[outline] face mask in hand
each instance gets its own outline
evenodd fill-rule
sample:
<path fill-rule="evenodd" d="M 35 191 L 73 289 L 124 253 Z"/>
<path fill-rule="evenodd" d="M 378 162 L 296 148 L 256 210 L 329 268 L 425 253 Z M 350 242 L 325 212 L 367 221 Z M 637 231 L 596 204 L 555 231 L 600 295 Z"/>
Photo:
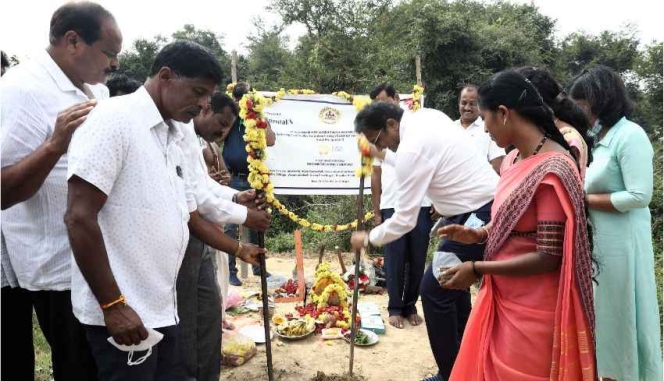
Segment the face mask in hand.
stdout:
<path fill-rule="evenodd" d="M 113 337 L 108 337 L 107 341 L 121 351 L 128 352 L 128 356 L 127 365 L 132 366 L 141 364 L 151 355 L 153 347 L 163 339 L 163 334 L 151 328 L 146 328 L 148 334 L 147 338 L 136 345 L 121 345 L 116 342 Z M 140 352 L 142 351 L 147 351 L 147 353 L 142 357 L 136 360 L 132 360 L 134 352 Z"/>

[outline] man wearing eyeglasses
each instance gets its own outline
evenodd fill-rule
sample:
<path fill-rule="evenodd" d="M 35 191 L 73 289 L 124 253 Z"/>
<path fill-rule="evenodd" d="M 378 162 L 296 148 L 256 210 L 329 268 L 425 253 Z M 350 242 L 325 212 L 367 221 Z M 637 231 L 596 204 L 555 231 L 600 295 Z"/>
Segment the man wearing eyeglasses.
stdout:
<path fill-rule="evenodd" d="M 478 87 L 473 84 L 468 84 L 462 88 L 459 98 L 459 108 L 460 118 L 454 122 L 463 128 L 468 136 L 471 138 L 478 151 L 492 166 L 497 173 L 499 173 L 502 161 L 505 155 L 505 150 L 497 146 L 490 136 L 485 130 L 483 121 L 479 114 L 479 109 L 477 101 Z"/>
<path fill-rule="evenodd" d="M 422 325 L 423 319 L 417 312 L 416 304 L 419 294 L 419 287 L 424 272 L 429 242 L 429 232 L 432 226 L 431 211 L 431 202 L 425 198 L 422 202 L 418 215 L 416 226 L 408 233 L 396 240 L 385 245 L 385 261 L 386 281 L 389 299 L 388 304 L 389 324 L 400 329 L 404 328 L 404 318 L 413 326 Z M 375 226 L 379 226 L 394 215 L 398 193 L 398 185 L 394 168 L 388 165 L 382 165 L 380 160 L 375 159 L 371 179 L 372 202 L 375 216 L 374 221 Z M 374 102 L 382 100 L 399 106 L 399 96 L 392 84 L 382 83 L 374 88 L 370 93 L 370 97 Z M 380 131 L 376 139 L 380 138 Z"/>
<path fill-rule="evenodd" d="M 395 212 L 391 218 L 369 232 L 354 232 L 351 239 L 353 249 L 360 249 L 368 245 L 381 246 L 395 241 L 414 229 L 417 224 L 422 201 L 428 196 L 437 211 L 453 223 L 478 227 L 488 223 L 493 198 L 499 178 L 488 163 L 475 153 L 473 144 L 463 132 L 442 112 L 431 109 L 421 109 L 413 113 L 407 113 L 398 106 L 385 102 L 377 102 L 365 107 L 355 118 L 355 131 L 364 135 L 371 144 L 371 156 L 383 160 L 384 164 L 394 167 L 398 189 Z M 420 287 L 424 315 L 431 348 L 439 369 L 439 374 L 425 381 L 444 381 L 448 379 L 457 354 L 462 335 L 470 312 L 471 302 L 469 290 L 454 290 L 442 288 L 429 265 L 423 276 Z M 465 245 L 443 240 L 438 247 L 439 252 L 453 253 L 460 261 L 482 260 L 484 244 Z"/>

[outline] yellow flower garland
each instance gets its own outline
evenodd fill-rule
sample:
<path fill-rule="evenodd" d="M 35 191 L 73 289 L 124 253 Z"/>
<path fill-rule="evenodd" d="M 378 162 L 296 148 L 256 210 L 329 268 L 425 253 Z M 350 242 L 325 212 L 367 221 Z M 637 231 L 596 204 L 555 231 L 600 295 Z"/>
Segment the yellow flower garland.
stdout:
<path fill-rule="evenodd" d="M 314 90 L 306 89 L 292 89 L 288 90 L 288 92 L 289 95 L 309 95 L 316 94 Z"/>
<path fill-rule="evenodd" d="M 290 211 L 274 197 L 274 187 L 269 178 L 269 169 L 265 163 L 267 157 L 266 148 L 266 136 L 267 122 L 264 117 L 263 113 L 266 106 L 273 103 L 259 93 L 253 91 L 244 95 L 240 102 L 240 117 L 244 120 L 245 130 L 244 140 L 247 144 L 245 148 L 248 154 L 247 160 L 249 169 L 248 182 L 253 189 L 265 192 L 267 203 L 273 207 L 282 214 L 289 217 L 292 221 L 305 228 L 310 228 L 315 231 L 322 232 L 341 232 L 357 227 L 358 220 L 345 224 L 323 225 L 311 222 Z M 369 212 L 364 215 L 365 221 L 373 218 L 373 212 Z M 284 93 L 282 88 L 279 93 Z"/>
<path fill-rule="evenodd" d="M 372 102 L 368 96 L 353 96 L 346 92 L 342 91 L 339 92 L 335 92 L 331 94 L 345 99 L 351 103 L 355 107 L 357 111 L 361 111 L 364 107 Z"/>
<path fill-rule="evenodd" d="M 421 99 L 424 92 L 424 87 L 419 85 L 414 85 L 413 89 L 412 98 L 412 111 L 414 112 L 421 108 Z"/>
<path fill-rule="evenodd" d="M 361 166 L 357 169 L 355 173 L 356 177 L 370 177 L 372 173 L 373 159 L 370 154 L 370 144 L 368 140 L 362 135 L 358 135 L 358 144 L 360 152 L 360 156 Z"/>
<path fill-rule="evenodd" d="M 328 269 L 321 271 L 316 271 L 315 280 L 314 284 L 311 289 L 317 289 L 320 284 L 323 280 L 329 280 L 333 283 L 340 284 L 345 284 L 345 283 L 339 274 L 332 272 Z M 314 299 L 316 297 L 315 292 L 313 295 Z"/>
<path fill-rule="evenodd" d="M 323 308 L 329 306 L 328 301 L 331 293 L 336 292 L 339 298 L 340 303 L 339 306 L 345 309 L 348 305 L 347 299 L 348 295 L 345 289 L 345 287 L 337 283 L 333 283 L 328 285 L 317 299 L 317 308 Z"/>
<path fill-rule="evenodd" d="M 315 277 L 316 279 L 320 277 L 324 272 L 329 272 L 330 270 L 330 263 L 328 262 L 321 262 L 315 272 Z"/>
<path fill-rule="evenodd" d="M 236 84 L 237 83 L 229 83 L 226 88 L 226 95 L 228 95 L 232 100 L 233 98 L 233 97 L 232 93 Z"/>

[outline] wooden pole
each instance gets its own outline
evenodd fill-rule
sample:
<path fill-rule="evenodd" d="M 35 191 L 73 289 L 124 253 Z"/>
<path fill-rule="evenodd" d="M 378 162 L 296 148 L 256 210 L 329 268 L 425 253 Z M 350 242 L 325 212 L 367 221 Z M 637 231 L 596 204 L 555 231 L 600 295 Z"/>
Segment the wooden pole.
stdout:
<path fill-rule="evenodd" d="M 240 241 L 244 244 L 249 243 L 249 237 L 250 233 L 248 229 L 241 225 L 237 227 Z M 239 259 L 236 259 L 236 264 L 239 264 L 240 268 L 240 277 L 245 280 L 248 276 L 248 263 L 245 262 Z"/>
<path fill-rule="evenodd" d="M 232 80 L 233 84 L 238 82 L 237 71 L 237 51 L 233 49 L 232 53 L 231 62 L 231 72 Z"/>
<path fill-rule="evenodd" d="M 417 84 L 421 86 L 422 85 L 421 68 L 421 57 L 418 53 L 415 58 L 416 72 L 416 76 Z"/>
<path fill-rule="evenodd" d="M 271 345 L 270 328 L 269 305 L 268 297 L 266 261 L 264 255 L 260 255 L 260 272 L 262 296 L 264 329 L 267 361 L 268 379 L 270 381 L 274 381 Z M 263 232 L 258 232 L 258 243 L 259 247 L 264 248 L 265 246 L 265 236 Z"/>
<path fill-rule="evenodd" d="M 361 257 L 361 250 L 355 250 L 355 257 L 354 286 L 352 303 L 351 324 L 350 353 L 350 368 L 349 372 L 351 376 L 353 375 L 354 361 L 354 353 L 355 339 L 357 332 L 356 320 L 357 312 L 357 304 L 359 296 L 359 273 Z M 363 211 L 364 175 L 362 175 L 360 179 L 359 193 L 357 201 L 357 230 L 360 231 L 364 230 L 363 217 Z"/>
<path fill-rule="evenodd" d="M 341 253 L 341 249 L 337 246 L 335 248 L 337 256 L 338 259 L 340 264 L 341 270 L 341 271 L 344 275 L 347 271 L 345 265 L 343 261 L 343 258 Z"/>

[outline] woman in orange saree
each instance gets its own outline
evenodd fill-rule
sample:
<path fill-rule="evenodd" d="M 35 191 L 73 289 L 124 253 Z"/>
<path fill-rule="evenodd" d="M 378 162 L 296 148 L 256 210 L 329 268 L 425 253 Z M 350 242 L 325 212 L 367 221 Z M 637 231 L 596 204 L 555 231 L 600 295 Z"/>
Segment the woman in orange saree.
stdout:
<path fill-rule="evenodd" d="M 457 225 L 448 226 L 438 230 L 441 237 L 465 243 L 487 242 L 484 261 L 468 262 L 444 272 L 442 287 L 465 289 L 483 275 L 481 288 L 470 316 L 450 379 L 456 381 L 487 381 L 596 380 L 592 278 L 593 269 L 583 190 L 577 162 L 564 138 L 553 122 L 553 115 L 529 80 L 514 71 L 504 71 L 493 76 L 479 89 L 480 107 L 487 129 L 499 146 L 505 147 L 511 144 L 516 147 L 504 161 L 492 210 L 493 222 L 485 228 L 475 229 Z"/>

